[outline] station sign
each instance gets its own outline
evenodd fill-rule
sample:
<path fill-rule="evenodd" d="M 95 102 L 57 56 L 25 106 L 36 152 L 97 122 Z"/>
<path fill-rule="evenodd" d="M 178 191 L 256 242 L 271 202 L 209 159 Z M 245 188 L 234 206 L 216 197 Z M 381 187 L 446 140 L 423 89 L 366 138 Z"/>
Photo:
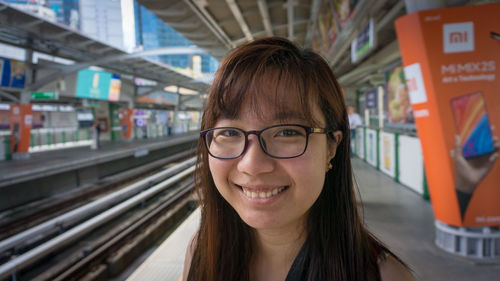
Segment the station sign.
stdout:
<path fill-rule="evenodd" d="M 374 29 L 374 23 L 373 19 L 370 19 L 369 23 L 351 43 L 351 58 L 352 64 L 360 60 L 368 55 L 370 51 L 374 48 L 376 39 Z"/>
<path fill-rule="evenodd" d="M 58 93 L 53 91 L 51 92 L 32 92 L 31 95 L 31 100 L 57 100 L 58 98 Z"/>
<path fill-rule="evenodd" d="M 377 88 L 373 88 L 365 92 L 365 108 L 368 109 L 376 109 L 378 105 L 378 92 Z"/>

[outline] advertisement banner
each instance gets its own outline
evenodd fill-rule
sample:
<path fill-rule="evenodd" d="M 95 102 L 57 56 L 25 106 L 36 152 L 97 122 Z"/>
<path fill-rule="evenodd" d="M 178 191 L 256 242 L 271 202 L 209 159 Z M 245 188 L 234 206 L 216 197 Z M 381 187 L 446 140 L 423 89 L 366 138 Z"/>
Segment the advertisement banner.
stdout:
<path fill-rule="evenodd" d="M 315 52 L 317 52 L 326 57 L 330 54 L 330 48 L 336 40 L 339 32 L 339 26 L 337 22 L 334 17 L 334 9 L 335 9 L 331 0 L 322 0 L 320 5 L 320 9 L 318 13 L 317 20 L 312 36 L 312 47 Z"/>
<path fill-rule="evenodd" d="M 0 86 L 3 87 L 17 88 L 21 88 L 21 89 L 25 87 L 26 74 L 27 68 L 27 64 L 23 62 L 15 60 L 0 57 Z"/>
<path fill-rule="evenodd" d="M 120 77 L 111 73 L 103 71 L 99 71 L 88 69 L 83 69 L 78 72 L 77 77 L 76 93 L 76 97 L 82 98 L 86 98 L 103 100 L 118 101 L 120 96 L 121 82 Z"/>
<path fill-rule="evenodd" d="M 408 91 L 407 84 L 406 86 L 404 71 L 402 66 L 398 66 L 393 69 L 386 74 L 387 79 L 386 88 L 386 103 L 388 122 L 391 123 L 413 123 L 413 114 Z"/>
<path fill-rule="evenodd" d="M 381 132 L 380 137 L 379 147 L 380 153 L 379 166 L 381 171 L 394 178 L 395 178 L 396 174 L 395 144 L 395 136 L 393 133 Z"/>
<path fill-rule="evenodd" d="M 120 94 L 121 88 L 121 83 L 120 76 L 113 74 L 110 82 L 110 86 L 108 100 L 111 101 L 119 101 Z"/>
<path fill-rule="evenodd" d="M 410 99 L 425 161 L 425 168 L 435 216 L 437 220 L 455 226 L 493 226 L 500 225 L 500 205 L 498 201 L 500 197 L 500 165 L 498 159 L 498 131 L 494 131 L 494 127 L 500 127 L 500 40 L 500 3 L 492 4 L 441 9 L 417 12 L 400 18 L 396 21 L 396 27 Z"/>
<path fill-rule="evenodd" d="M 134 109 L 128 108 L 121 108 L 120 111 L 121 121 L 121 125 L 122 131 L 121 129 L 122 138 L 125 139 L 131 139 L 132 137 L 133 127 L 133 123 Z"/>
<path fill-rule="evenodd" d="M 344 26 L 347 22 L 351 21 L 353 16 L 354 16 L 355 8 L 358 2 L 358 0 L 333 0 L 334 5 L 335 9 L 335 14 L 341 26 Z"/>
<path fill-rule="evenodd" d="M 360 159 L 365 159 L 365 152 L 364 133 L 364 128 L 359 127 L 357 128 L 356 129 L 356 134 L 355 139 L 356 143 L 357 155 Z"/>
<path fill-rule="evenodd" d="M 155 104 L 162 105 L 174 105 L 177 103 L 178 95 L 163 91 L 155 91 L 155 92 L 136 98 L 136 102 L 139 103 Z"/>
<path fill-rule="evenodd" d="M 32 108 L 31 104 L 14 104 L 10 106 L 10 114 L 11 142 L 11 149 L 12 153 L 27 153 L 30 145 L 30 133 L 32 125 Z"/>
<path fill-rule="evenodd" d="M 371 129 L 367 129 L 366 132 L 366 147 L 367 149 L 366 153 L 367 157 L 366 161 L 373 166 L 377 167 L 377 141 L 376 137 L 377 137 L 376 131 Z"/>

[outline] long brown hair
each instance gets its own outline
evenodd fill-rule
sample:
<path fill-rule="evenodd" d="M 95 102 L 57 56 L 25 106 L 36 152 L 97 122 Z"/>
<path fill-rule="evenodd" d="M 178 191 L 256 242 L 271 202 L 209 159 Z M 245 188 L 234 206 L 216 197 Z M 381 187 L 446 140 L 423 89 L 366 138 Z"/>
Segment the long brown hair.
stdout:
<path fill-rule="evenodd" d="M 377 253 L 388 250 L 365 229 L 359 215 L 355 197 L 350 157 L 349 129 L 345 102 L 339 86 L 328 64 L 318 55 L 311 51 L 300 49 L 286 39 L 273 37 L 257 40 L 237 48 L 224 57 L 214 79 L 202 117 L 201 130 L 212 128 L 219 118 L 232 118 L 237 117 L 243 103 L 250 106 L 255 113 L 259 114 L 259 103 L 269 102 L 276 107 L 279 115 L 285 116 L 290 102 L 297 103 L 302 110 L 303 117 L 313 125 L 318 121 L 312 119 L 312 103 L 319 105 L 330 131 L 337 130 L 342 132 L 343 138 L 337 148 L 336 156 L 331 161 L 333 168 L 327 174 L 321 194 L 309 211 L 307 221 L 307 230 L 308 280 L 380 280 L 376 257 Z M 200 197 L 201 215 L 200 228 L 195 240 L 192 260 L 187 281 L 250 280 L 249 266 L 253 252 L 254 239 L 251 228 L 243 222 L 235 211 L 218 192 L 209 170 L 207 152 L 201 139 L 198 145 L 196 178 L 197 190 Z"/>

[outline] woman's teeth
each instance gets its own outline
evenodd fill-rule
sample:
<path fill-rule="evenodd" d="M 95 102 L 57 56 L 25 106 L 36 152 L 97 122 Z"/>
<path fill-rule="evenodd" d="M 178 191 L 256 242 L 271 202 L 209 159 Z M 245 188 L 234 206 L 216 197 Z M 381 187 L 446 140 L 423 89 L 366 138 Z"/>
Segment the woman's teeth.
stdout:
<path fill-rule="evenodd" d="M 261 191 L 259 192 L 250 191 L 244 188 L 242 188 L 243 191 L 245 195 L 253 199 L 256 198 L 269 198 L 281 192 L 286 188 L 284 187 L 279 187 L 266 192 Z"/>

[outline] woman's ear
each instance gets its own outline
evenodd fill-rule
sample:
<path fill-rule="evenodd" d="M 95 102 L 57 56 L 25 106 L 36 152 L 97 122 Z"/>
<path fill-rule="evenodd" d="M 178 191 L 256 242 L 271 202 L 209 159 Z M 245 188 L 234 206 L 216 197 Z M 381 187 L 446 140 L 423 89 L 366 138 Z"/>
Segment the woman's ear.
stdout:
<path fill-rule="evenodd" d="M 336 154 L 336 152 L 337 148 L 341 141 L 343 136 L 341 131 L 338 130 L 330 133 L 331 137 L 331 138 L 328 142 L 328 156 L 329 162 Z"/>

